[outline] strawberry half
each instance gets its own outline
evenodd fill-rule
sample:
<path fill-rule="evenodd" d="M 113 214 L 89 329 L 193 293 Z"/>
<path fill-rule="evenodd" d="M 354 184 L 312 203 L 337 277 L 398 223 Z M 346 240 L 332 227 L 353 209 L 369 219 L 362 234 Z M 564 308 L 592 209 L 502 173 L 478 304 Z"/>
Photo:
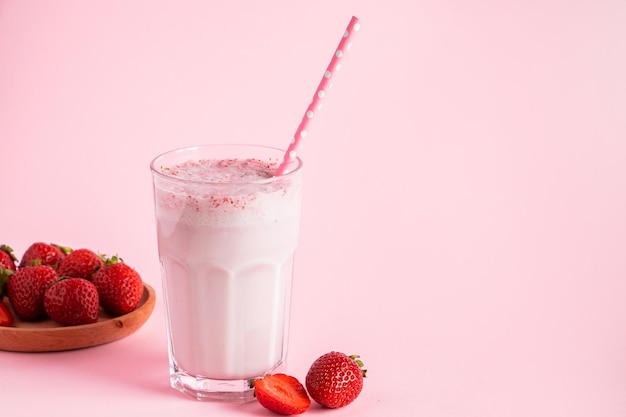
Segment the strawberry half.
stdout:
<path fill-rule="evenodd" d="M 259 403 L 264 407 L 275 413 L 283 415 L 301 414 L 310 408 L 310 400 L 304 387 L 296 378 L 285 374 L 271 374 L 256 380 L 254 384 L 255 395 Z"/>
<path fill-rule="evenodd" d="M 339 352 L 330 352 L 320 357 L 313 363 L 308 372 L 305 381 L 308 392 L 312 399 L 325 407 L 332 408 L 338 408 L 347 405 L 356 399 L 362 390 L 363 385 L 363 381 L 366 371 L 362 369 L 363 363 L 359 360 L 357 355 L 348 356 Z"/>
<path fill-rule="evenodd" d="M 83 248 L 70 251 L 60 262 L 57 271 L 59 277 L 67 277 L 82 278 L 91 280 L 97 269 L 101 268 L 104 263 L 101 256 L 89 249 Z"/>
<path fill-rule="evenodd" d="M 143 283 L 139 274 L 131 267 L 126 264 L 120 259 L 115 256 L 106 260 L 103 267 L 99 268 L 94 275 L 92 281 L 96 287 L 99 295 L 101 306 L 109 313 L 115 316 L 123 315 L 132 311 L 136 308 L 140 301 L 143 293 Z"/>
<path fill-rule="evenodd" d="M 7 306 L 0 299 L 0 326 L 7 327 L 9 327 L 13 325 L 14 321 L 12 316 Z"/>
<path fill-rule="evenodd" d="M 72 326 L 77 325 L 94 323 L 98 321 L 99 307 L 99 299 L 97 289 L 93 283 L 83 278 L 61 278 L 54 283 L 45 291 L 44 298 L 44 308 L 49 317 L 53 320 L 61 324 Z"/>

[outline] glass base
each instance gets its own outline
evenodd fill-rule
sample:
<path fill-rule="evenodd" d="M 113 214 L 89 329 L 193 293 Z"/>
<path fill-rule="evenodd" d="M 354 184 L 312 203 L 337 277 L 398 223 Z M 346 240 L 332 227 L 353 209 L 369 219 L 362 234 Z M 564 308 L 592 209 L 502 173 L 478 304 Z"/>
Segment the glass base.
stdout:
<path fill-rule="evenodd" d="M 204 401 L 243 402 L 254 401 L 254 389 L 252 385 L 254 378 L 249 380 L 216 380 L 204 378 L 197 378 L 180 372 L 170 376 L 170 383 L 172 387 L 199 400 Z"/>
<path fill-rule="evenodd" d="M 170 375 L 170 383 L 171 387 L 196 399 L 202 401 L 209 401 L 226 402 L 243 403 L 255 400 L 254 389 L 253 384 L 256 379 L 262 377 L 263 375 L 247 379 L 235 380 L 218 380 L 190 375 L 180 369 L 173 369 Z M 267 373 L 284 372 L 284 362 Z"/>

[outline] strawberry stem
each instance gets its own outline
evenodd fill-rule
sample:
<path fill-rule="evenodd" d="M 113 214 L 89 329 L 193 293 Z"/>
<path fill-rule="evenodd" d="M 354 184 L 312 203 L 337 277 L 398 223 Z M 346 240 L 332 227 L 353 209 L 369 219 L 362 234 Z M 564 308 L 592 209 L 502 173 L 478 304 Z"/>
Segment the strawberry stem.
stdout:
<path fill-rule="evenodd" d="M 109 266 L 118 263 L 124 263 L 123 259 L 118 256 L 119 255 L 114 255 L 109 258 L 104 254 L 99 254 L 100 257 L 103 262 L 103 266 Z"/>
<path fill-rule="evenodd" d="M 17 262 L 17 258 L 14 253 L 12 248 L 10 246 L 3 244 L 1 245 L 0 246 L 0 250 L 1 250 L 7 253 L 14 262 Z"/>
<path fill-rule="evenodd" d="M 364 365 L 364 364 L 359 358 L 361 357 L 358 355 L 350 355 L 349 357 L 354 360 L 361 369 L 362 376 L 365 377 L 366 377 L 367 369 L 363 369 Z"/>
<path fill-rule="evenodd" d="M 5 293 L 6 284 L 8 283 L 9 277 L 15 272 L 10 269 L 0 269 L 0 299 L 1 301 Z"/>
<path fill-rule="evenodd" d="M 257 378 L 253 378 L 248 380 L 248 387 L 251 389 L 253 389 L 255 385 L 256 379 Z"/>
<path fill-rule="evenodd" d="M 62 246 L 54 243 L 51 243 L 50 245 L 57 248 L 58 249 L 65 255 L 67 255 L 73 251 L 73 249 L 69 247 Z"/>

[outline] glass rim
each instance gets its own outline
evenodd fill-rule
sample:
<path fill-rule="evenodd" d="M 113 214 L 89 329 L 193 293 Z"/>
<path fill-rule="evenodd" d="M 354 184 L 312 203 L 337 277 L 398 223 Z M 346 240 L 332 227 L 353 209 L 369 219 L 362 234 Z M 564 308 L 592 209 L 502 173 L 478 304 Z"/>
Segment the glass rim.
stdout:
<path fill-rule="evenodd" d="M 190 152 L 203 148 L 215 148 L 224 147 L 260 149 L 280 152 L 283 156 L 286 151 L 282 149 L 270 146 L 250 144 L 238 143 L 231 144 L 227 143 L 218 143 L 214 144 L 204 144 L 188 146 L 172 149 L 161 153 L 154 157 L 150 163 L 150 169 L 154 175 L 166 180 L 183 183 L 203 185 L 226 186 L 234 184 L 259 184 L 259 185 L 271 183 L 294 176 L 303 168 L 303 162 L 299 156 L 295 158 L 297 164 L 294 169 L 279 176 L 274 176 L 267 178 L 252 180 L 220 182 L 202 181 L 178 178 L 164 173 L 156 165 L 158 160 L 168 155 L 177 153 Z M 230 158 L 234 159 L 238 157 L 235 155 Z"/>

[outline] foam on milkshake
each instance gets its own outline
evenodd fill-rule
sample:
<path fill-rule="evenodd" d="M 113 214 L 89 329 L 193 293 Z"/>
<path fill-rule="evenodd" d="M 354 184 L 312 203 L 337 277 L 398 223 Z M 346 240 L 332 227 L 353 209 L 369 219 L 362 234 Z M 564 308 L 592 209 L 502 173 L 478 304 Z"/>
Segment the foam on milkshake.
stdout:
<path fill-rule="evenodd" d="M 273 221 L 278 218 L 298 214 L 290 200 L 300 198 L 300 187 L 289 184 L 288 188 L 284 179 L 273 179 L 273 173 L 278 165 L 277 161 L 254 159 L 212 159 L 190 160 L 171 166 L 158 167 L 165 177 L 181 181 L 173 182 L 166 179 L 154 182 L 159 189 L 161 198 L 156 201 L 160 217 L 183 222 L 189 225 L 206 226 L 241 226 L 252 223 Z"/>

